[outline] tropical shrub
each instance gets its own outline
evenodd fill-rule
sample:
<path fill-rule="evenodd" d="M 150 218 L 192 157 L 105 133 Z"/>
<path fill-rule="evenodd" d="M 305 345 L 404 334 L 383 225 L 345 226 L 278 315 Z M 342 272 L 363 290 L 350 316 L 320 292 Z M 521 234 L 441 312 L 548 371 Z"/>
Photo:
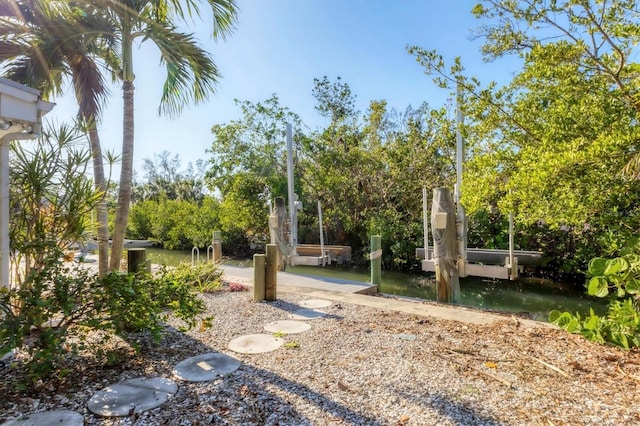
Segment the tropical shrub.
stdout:
<path fill-rule="evenodd" d="M 167 316 L 171 313 L 185 322 L 187 329 L 195 326 L 204 307 L 194 287 L 163 271 L 156 278 L 144 272 L 126 275 L 113 273 L 101 277 L 77 264 L 73 267 L 66 266 L 57 255 L 47 258 L 37 273 L 30 274 L 18 289 L 11 290 L 4 288 L 0 290 L 0 356 L 16 348 L 24 349 L 29 355 L 24 365 L 28 384 L 34 384 L 40 379 L 65 373 L 58 368 L 64 356 L 86 349 L 86 336 L 93 331 L 102 330 L 122 337 L 126 340 L 134 332 L 149 331 L 155 342 L 159 340 Z"/>
<path fill-rule="evenodd" d="M 550 313 L 550 321 L 570 332 L 581 334 L 590 340 L 602 343 L 610 342 L 623 348 L 640 347 L 640 240 L 636 238 L 630 241 L 620 253 L 619 257 L 609 259 L 598 257 L 591 260 L 588 269 L 588 279 L 586 286 L 588 295 L 602 298 L 610 297 L 607 316 L 599 316 L 591 309 L 589 316 L 583 318 L 578 314 L 574 315 L 568 312 L 562 313 L 556 310 Z"/>
<path fill-rule="evenodd" d="M 55 130 L 47 129 L 39 143 L 12 145 L 13 155 L 11 159 L 12 205 L 10 216 L 11 255 L 14 266 L 11 286 L 0 287 L 0 357 L 14 349 L 21 349 L 28 355 L 24 364 L 26 384 L 32 385 L 48 376 L 65 374 L 59 367 L 66 356 L 87 348 L 85 336 L 96 330 L 105 331 L 107 335 L 120 335 L 126 339 L 130 331 L 148 331 L 156 339 L 160 337 L 164 319 L 172 312 L 189 327 L 194 326 L 204 306 L 194 287 L 162 272 L 156 277 L 144 273 L 125 275 L 114 273 L 100 277 L 89 269 L 63 262 L 63 254 L 70 245 L 86 237 L 91 212 L 102 194 L 96 193 L 90 181 L 85 176 L 90 153 L 78 147 L 83 135 L 66 125 Z"/>
<path fill-rule="evenodd" d="M 187 262 L 183 262 L 178 267 L 171 269 L 163 269 L 163 279 L 168 281 L 175 285 L 179 284 L 190 287 L 200 292 L 214 292 L 220 289 L 221 285 L 220 277 L 222 276 L 223 271 L 214 264 L 207 262 L 202 262 L 192 265 Z"/>

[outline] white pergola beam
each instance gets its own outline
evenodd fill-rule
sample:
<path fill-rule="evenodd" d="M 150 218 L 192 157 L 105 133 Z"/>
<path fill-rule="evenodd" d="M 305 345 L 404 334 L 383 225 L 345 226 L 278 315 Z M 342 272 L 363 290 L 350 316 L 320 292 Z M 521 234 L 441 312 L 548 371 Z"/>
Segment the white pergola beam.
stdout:
<path fill-rule="evenodd" d="M 41 124 L 41 117 L 50 111 L 56 104 L 40 100 L 40 91 L 29 87 L 0 77 L 0 123 L 8 127 L 0 132 L 0 286 L 11 288 L 10 275 L 9 204 L 9 145 L 12 140 L 25 140 L 37 137 Z"/>

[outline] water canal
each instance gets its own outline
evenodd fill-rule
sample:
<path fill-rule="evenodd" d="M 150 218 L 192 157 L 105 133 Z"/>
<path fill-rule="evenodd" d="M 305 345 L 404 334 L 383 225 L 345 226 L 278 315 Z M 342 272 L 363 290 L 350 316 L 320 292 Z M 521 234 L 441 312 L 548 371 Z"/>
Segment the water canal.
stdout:
<path fill-rule="evenodd" d="M 606 301 L 588 296 L 572 286 L 547 280 L 525 278 L 514 281 L 495 280 L 472 277 L 460 279 L 461 295 L 461 304 L 483 309 L 512 312 L 526 312 L 534 319 L 547 322 L 549 312 L 554 309 L 587 314 L 591 306 L 598 313 L 602 314 L 606 312 Z M 432 273 L 414 274 L 383 270 L 382 277 L 381 293 L 420 299 L 435 300 L 435 281 Z M 323 276 L 363 282 L 369 282 L 370 278 L 369 271 L 355 269 L 348 265 L 332 265 L 328 267 L 317 267 L 299 266 L 288 268 L 286 272 L 310 276 Z M 184 261 L 191 262 L 191 252 L 169 250 L 154 248 L 147 248 L 147 259 L 154 263 L 175 266 Z M 226 261 L 234 265 L 251 267 L 251 261 Z M 206 261 L 206 252 L 200 254 L 200 261 Z"/>

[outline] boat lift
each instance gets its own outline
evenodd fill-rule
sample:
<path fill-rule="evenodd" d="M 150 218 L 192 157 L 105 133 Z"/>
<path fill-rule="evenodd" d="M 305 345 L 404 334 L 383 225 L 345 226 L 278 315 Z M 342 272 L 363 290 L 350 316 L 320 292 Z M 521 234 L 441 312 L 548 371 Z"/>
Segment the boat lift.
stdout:
<path fill-rule="evenodd" d="M 509 250 L 467 248 L 467 219 L 464 208 L 461 203 L 462 176 L 464 159 L 464 145 L 461 130 L 462 123 L 464 118 L 460 106 L 460 86 L 458 86 L 457 95 L 456 167 L 456 183 L 452 202 L 447 188 L 435 188 L 432 206 L 431 221 L 434 240 L 434 248 L 430 248 L 428 239 L 429 231 L 429 218 L 427 202 L 427 190 L 423 187 L 423 209 L 424 247 L 416 249 L 416 257 L 422 259 L 422 271 L 438 273 L 438 269 L 446 264 L 447 269 L 453 267 L 455 275 L 454 282 L 459 277 L 474 276 L 513 280 L 517 278 L 524 265 L 540 265 L 542 261 L 542 253 L 535 251 L 522 251 L 514 249 L 514 218 L 511 212 L 509 216 Z M 436 240 L 440 243 L 439 250 L 435 250 Z"/>
<path fill-rule="evenodd" d="M 311 266 L 324 266 L 329 264 L 333 261 L 339 263 L 351 261 L 351 248 L 347 246 L 326 245 L 324 241 L 324 231 L 321 204 L 318 200 L 318 209 L 320 244 L 298 244 L 297 212 L 303 207 L 294 191 L 293 152 L 292 129 L 288 122 L 286 128 L 287 162 L 288 210 L 284 199 L 280 197 L 275 198 L 275 206 L 269 201 L 269 224 L 271 243 L 278 245 L 278 270 L 284 270 L 284 263 L 290 266 L 300 265 Z"/>

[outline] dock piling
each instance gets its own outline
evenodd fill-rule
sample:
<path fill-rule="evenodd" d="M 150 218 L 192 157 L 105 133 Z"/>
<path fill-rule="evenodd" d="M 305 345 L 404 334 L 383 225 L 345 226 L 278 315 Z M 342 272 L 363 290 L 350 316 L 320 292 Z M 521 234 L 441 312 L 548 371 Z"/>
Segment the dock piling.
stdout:
<path fill-rule="evenodd" d="M 265 282 L 265 275 L 266 271 L 265 267 L 266 259 L 266 254 L 256 254 L 253 256 L 254 276 L 254 302 L 260 302 L 265 300 L 265 291 L 266 287 Z"/>
<path fill-rule="evenodd" d="M 275 301 L 277 292 L 278 248 L 276 244 L 266 244 L 266 257 L 265 280 L 265 299 L 269 301 Z"/>
<path fill-rule="evenodd" d="M 372 235 L 370 238 L 371 252 L 369 256 L 370 257 L 371 271 L 371 284 L 377 286 L 380 292 L 381 278 L 381 263 L 382 259 L 381 240 L 381 235 Z"/>

